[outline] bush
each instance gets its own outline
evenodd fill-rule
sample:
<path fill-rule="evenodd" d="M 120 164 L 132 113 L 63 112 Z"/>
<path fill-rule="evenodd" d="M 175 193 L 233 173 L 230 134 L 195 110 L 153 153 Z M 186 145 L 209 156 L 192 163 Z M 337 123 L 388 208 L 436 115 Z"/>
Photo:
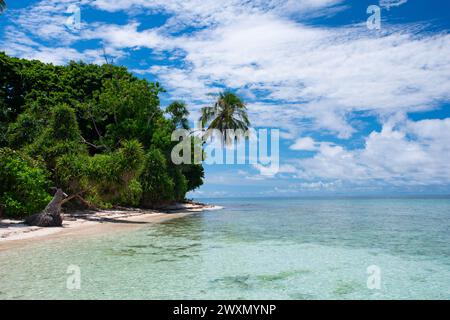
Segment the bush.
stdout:
<path fill-rule="evenodd" d="M 18 152 L 8 148 L 2 148 L 0 151 L 0 205 L 5 216 L 12 218 L 20 218 L 41 211 L 52 198 L 48 193 L 49 185 L 48 175 L 40 163 L 25 156 Z"/>
<path fill-rule="evenodd" d="M 167 163 L 165 157 L 159 149 L 150 149 L 146 156 L 145 165 L 143 172 L 140 177 L 140 181 L 143 189 L 142 201 L 142 205 L 146 207 L 152 207 L 162 202 L 167 202 L 174 199 L 173 190 L 175 186 L 173 180 L 168 173 Z"/>
<path fill-rule="evenodd" d="M 18 116 L 17 120 L 9 125 L 8 129 L 7 134 L 9 145 L 17 149 L 22 147 L 33 142 L 33 141 L 38 135 L 41 129 L 45 126 L 45 122 L 35 115 L 30 112 L 24 112 Z"/>
<path fill-rule="evenodd" d="M 93 156 L 73 154 L 66 154 L 58 158 L 56 162 L 55 173 L 56 181 L 67 190 L 71 193 L 77 193 L 82 192 L 87 197 L 91 199 L 91 203 L 100 207 L 111 206 L 112 204 L 135 205 L 139 203 L 142 193 L 142 189 L 141 185 L 137 179 L 141 173 L 144 163 L 144 153 L 142 145 L 136 140 L 123 141 L 120 149 L 111 153 L 97 154 Z"/>
<path fill-rule="evenodd" d="M 141 183 L 138 180 L 134 179 L 130 181 L 130 182 L 122 192 L 118 200 L 121 205 L 128 206 L 126 205 L 133 206 L 138 206 L 140 202 L 142 195 L 143 192 Z"/>
<path fill-rule="evenodd" d="M 67 193 L 71 194 L 80 192 L 80 191 L 88 189 L 89 185 L 88 172 L 89 157 L 85 155 L 69 154 L 61 156 L 57 159 L 55 169 L 55 179 L 58 185 Z"/>
<path fill-rule="evenodd" d="M 202 165 L 196 164 L 192 164 L 188 165 L 183 165 L 181 171 L 182 169 L 183 174 L 186 178 L 188 183 L 187 187 L 187 191 L 192 191 L 200 187 L 203 183 L 204 173 L 204 169 Z"/>
<path fill-rule="evenodd" d="M 144 166 L 145 157 L 144 150 L 142 144 L 136 140 L 132 140 L 128 141 L 126 140 L 121 142 L 121 147 L 113 156 L 114 163 L 117 165 L 117 175 L 122 179 L 123 183 L 127 184 L 133 179 L 137 178 L 140 174 Z"/>
<path fill-rule="evenodd" d="M 68 106 L 63 104 L 55 107 L 52 111 L 52 115 L 50 121 L 50 138 L 54 140 L 61 141 L 80 141 L 80 132 L 77 120 L 74 109 Z"/>
<path fill-rule="evenodd" d="M 58 157 L 68 154 L 87 154 L 87 149 L 81 140 L 81 136 L 74 110 L 66 105 L 59 105 L 52 110 L 52 114 L 49 125 L 38 137 L 34 143 L 26 147 L 26 152 L 33 157 L 42 157 L 46 163 L 48 169 L 52 170 L 55 168 Z"/>
<path fill-rule="evenodd" d="M 186 193 L 188 189 L 188 182 L 186 178 L 177 166 L 173 171 L 172 178 L 173 176 L 174 186 L 174 200 L 179 201 L 184 200 Z"/>

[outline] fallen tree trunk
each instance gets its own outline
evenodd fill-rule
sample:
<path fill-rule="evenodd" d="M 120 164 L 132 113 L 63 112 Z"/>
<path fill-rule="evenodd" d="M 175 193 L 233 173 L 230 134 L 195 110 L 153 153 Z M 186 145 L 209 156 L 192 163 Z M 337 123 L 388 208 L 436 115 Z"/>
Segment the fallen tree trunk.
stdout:
<path fill-rule="evenodd" d="M 99 211 L 99 208 L 87 201 L 82 197 L 80 196 L 82 195 L 77 195 L 75 198 L 80 202 L 88 209 L 94 211 Z"/>
<path fill-rule="evenodd" d="M 61 205 L 63 205 L 66 203 L 75 199 L 79 201 L 84 207 L 90 210 L 97 211 L 99 211 L 99 208 L 93 204 L 89 202 L 81 196 L 89 190 L 83 190 L 79 192 L 66 197 L 66 198 L 62 200 Z"/>
<path fill-rule="evenodd" d="M 61 205 L 62 205 L 76 198 L 81 198 L 81 195 L 87 191 L 84 190 L 82 191 L 81 191 L 75 194 L 73 194 L 69 196 L 62 200 Z"/>
<path fill-rule="evenodd" d="M 42 212 L 33 215 L 25 219 L 25 223 L 32 226 L 47 227 L 57 227 L 62 226 L 63 219 L 61 213 L 61 207 L 63 200 L 68 197 L 61 189 L 57 189 L 57 190 L 52 200 L 46 207 Z"/>

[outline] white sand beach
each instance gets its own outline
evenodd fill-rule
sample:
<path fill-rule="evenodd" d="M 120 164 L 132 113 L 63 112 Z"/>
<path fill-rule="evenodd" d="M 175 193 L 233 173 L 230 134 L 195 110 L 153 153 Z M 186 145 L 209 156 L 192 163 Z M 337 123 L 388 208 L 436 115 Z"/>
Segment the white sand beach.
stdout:
<path fill-rule="evenodd" d="M 64 221 L 62 227 L 55 227 L 45 228 L 25 225 L 22 220 L 0 219 L 0 251 L 20 246 L 26 245 L 39 239 L 40 241 L 52 239 L 60 237 L 69 237 L 85 236 L 103 234 L 109 232 L 116 232 L 136 229 L 148 224 L 161 222 L 208 210 L 220 209 L 214 206 L 196 203 L 183 203 L 164 208 L 164 211 L 135 209 L 113 210 L 89 211 L 79 211 L 64 214 Z"/>

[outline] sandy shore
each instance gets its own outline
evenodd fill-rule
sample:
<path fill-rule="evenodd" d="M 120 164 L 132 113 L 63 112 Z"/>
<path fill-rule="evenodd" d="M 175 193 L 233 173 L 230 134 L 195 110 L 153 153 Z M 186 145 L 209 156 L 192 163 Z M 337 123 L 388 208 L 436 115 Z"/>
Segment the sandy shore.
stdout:
<path fill-rule="evenodd" d="M 196 204 L 178 204 L 167 208 L 163 211 L 133 209 L 121 210 L 86 211 L 74 212 L 64 215 L 63 227 L 45 228 L 28 226 L 17 220 L 0 219 L 0 250 L 7 250 L 12 248 L 19 247 L 29 244 L 37 240 L 42 241 L 65 237 L 75 237 L 104 234 L 110 232 L 117 232 L 136 229 L 148 224 L 161 222 L 208 210 L 213 210 L 221 208 L 220 207 L 194 203 Z"/>

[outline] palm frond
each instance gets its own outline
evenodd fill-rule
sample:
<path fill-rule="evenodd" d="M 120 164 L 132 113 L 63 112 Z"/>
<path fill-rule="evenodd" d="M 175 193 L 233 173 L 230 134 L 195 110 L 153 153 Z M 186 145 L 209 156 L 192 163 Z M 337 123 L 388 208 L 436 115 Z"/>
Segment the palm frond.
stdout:
<path fill-rule="evenodd" d="M 172 120 L 177 127 L 180 127 L 184 129 L 189 130 L 189 122 L 188 120 L 189 112 L 187 108 L 185 103 L 182 101 L 174 101 L 166 108 L 165 112 L 171 116 Z"/>
<path fill-rule="evenodd" d="M 228 129 L 235 130 L 240 130 L 245 132 L 249 129 L 250 123 L 247 112 L 246 106 L 242 99 L 231 91 L 224 91 L 219 94 L 216 101 L 212 107 L 205 107 L 201 109 L 202 113 L 200 120 L 204 128 L 209 122 L 208 130 L 204 137 L 208 137 L 212 134 L 211 129 L 218 129 L 222 134 L 222 141 L 228 145 L 240 137 L 231 138 L 227 132 Z"/>
<path fill-rule="evenodd" d="M 202 126 L 202 127 L 206 127 L 206 124 L 212 120 L 216 114 L 217 107 L 205 107 L 201 109 L 201 115 L 200 119 Z"/>
<path fill-rule="evenodd" d="M 0 14 L 4 12 L 7 8 L 6 2 L 4 0 L 0 0 Z"/>

